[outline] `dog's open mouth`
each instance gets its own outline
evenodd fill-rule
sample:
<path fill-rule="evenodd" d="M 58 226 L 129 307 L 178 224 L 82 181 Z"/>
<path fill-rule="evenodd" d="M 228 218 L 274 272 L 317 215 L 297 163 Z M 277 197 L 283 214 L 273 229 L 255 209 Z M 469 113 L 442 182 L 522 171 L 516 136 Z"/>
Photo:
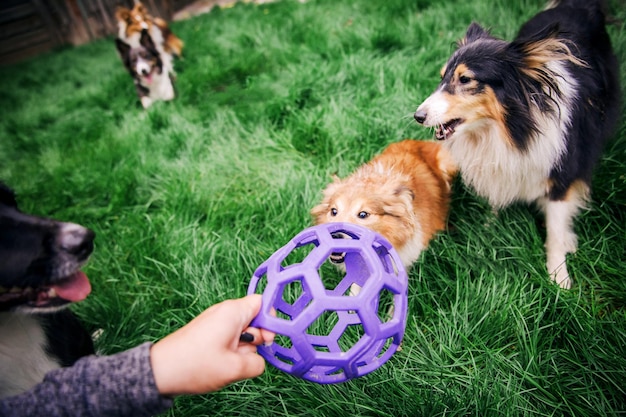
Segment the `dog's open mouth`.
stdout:
<path fill-rule="evenodd" d="M 142 77 L 144 81 L 147 85 L 150 85 L 152 83 L 153 71 L 149 72 L 151 73 L 146 74 L 142 74 Z"/>
<path fill-rule="evenodd" d="M 86 298 L 91 291 L 91 285 L 86 275 L 82 271 L 78 271 L 73 274 L 63 279 L 52 285 L 48 285 L 39 287 L 25 287 L 27 288 L 16 287 L 8 288 L 0 287 L 0 311 L 4 305 L 13 306 L 24 305 L 33 308 L 42 308 L 62 305 L 67 303 L 80 301 Z"/>
<path fill-rule="evenodd" d="M 439 126 L 436 131 L 436 138 L 439 140 L 444 140 L 450 138 L 454 134 L 456 126 L 457 127 L 464 122 L 462 119 L 454 119 L 450 121 Z"/>
<path fill-rule="evenodd" d="M 347 255 L 343 252 L 332 252 L 329 258 L 330 261 L 335 264 L 341 264 L 345 262 L 345 255 Z M 335 232 L 330 234 L 335 239 L 342 239 L 351 238 L 347 234 L 340 232 Z"/>
<path fill-rule="evenodd" d="M 330 261 L 335 264 L 340 264 L 344 262 L 346 253 L 334 252 L 329 256 Z"/>

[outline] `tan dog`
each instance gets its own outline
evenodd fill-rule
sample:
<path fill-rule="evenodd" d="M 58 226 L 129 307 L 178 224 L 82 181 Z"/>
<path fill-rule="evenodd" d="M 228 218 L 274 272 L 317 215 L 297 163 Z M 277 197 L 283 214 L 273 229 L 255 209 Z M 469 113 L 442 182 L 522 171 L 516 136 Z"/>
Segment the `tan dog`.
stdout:
<path fill-rule="evenodd" d="M 437 232 L 445 229 L 449 207 L 451 182 L 457 170 L 456 165 L 438 142 L 405 140 L 390 145 L 379 155 L 369 162 L 361 166 L 352 174 L 344 179 L 337 178 L 324 190 L 322 202 L 311 210 L 315 224 L 334 222 L 347 222 L 361 225 L 377 232 L 383 236 L 393 245 L 407 269 L 415 262 Z"/>

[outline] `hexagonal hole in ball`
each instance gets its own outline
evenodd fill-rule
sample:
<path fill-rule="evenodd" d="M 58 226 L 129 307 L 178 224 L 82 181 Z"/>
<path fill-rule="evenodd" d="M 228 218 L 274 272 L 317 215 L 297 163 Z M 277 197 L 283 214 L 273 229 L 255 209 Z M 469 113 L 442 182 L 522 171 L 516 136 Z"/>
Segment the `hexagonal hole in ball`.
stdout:
<path fill-rule="evenodd" d="M 316 240 L 311 241 L 311 242 L 297 246 L 282 260 L 281 265 L 284 268 L 293 265 L 301 264 L 306 258 L 320 243 Z"/>

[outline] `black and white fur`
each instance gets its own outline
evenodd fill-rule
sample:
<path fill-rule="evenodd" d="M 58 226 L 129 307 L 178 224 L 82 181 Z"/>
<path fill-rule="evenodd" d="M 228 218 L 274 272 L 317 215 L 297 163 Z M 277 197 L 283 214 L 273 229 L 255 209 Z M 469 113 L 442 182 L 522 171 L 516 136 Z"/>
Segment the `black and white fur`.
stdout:
<path fill-rule="evenodd" d="M 566 255 L 577 249 L 577 237 L 573 229 L 574 219 L 588 200 L 593 168 L 616 124 L 620 107 L 620 90 L 617 64 L 605 26 L 603 4 L 596 0 L 563 0 L 553 2 L 544 10 L 525 23 L 512 43 L 498 39 L 474 22 L 442 70 L 442 80 L 435 92 L 416 109 L 415 118 L 419 123 L 436 128 L 436 137 L 442 140 L 458 164 L 463 180 L 496 209 L 518 202 L 536 203 L 544 213 L 547 229 L 546 233 L 547 271 L 562 288 L 571 288 L 571 281 L 566 265 Z"/>
<path fill-rule="evenodd" d="M 0 398 L 18 394 L 41 382 L 46 373 L 59 367 L 72 365 L 78 358 L 94 353 L 94 346 L 89 335 L 69 309 L 63 309 L 71 302 L 85 297 L 91 291 L 86 276 L 78 270 L 87 260 L 93 249 L 94 232 L 77 224 L 60 222 L 23 213 L 18 210 L 13 191 L 0 182 Z M 72 300 L 64 299 L 67 293 Z"/>
<path fill-rule="evenodd" d="M 159 52 L 154 43 L 147 30 L 143 28 L 138 45 L 132 46 L 118 38 L 116 40 L 116 46 L 124 65 L 132 77 L 136 88 L 137 94 L 141 101 L 143 107 L 148 108 L 155 101 L 159 100 L 168 101 L 174 99 L 175 93 L 172 80 L 171 57 L 165 52 Z"/>

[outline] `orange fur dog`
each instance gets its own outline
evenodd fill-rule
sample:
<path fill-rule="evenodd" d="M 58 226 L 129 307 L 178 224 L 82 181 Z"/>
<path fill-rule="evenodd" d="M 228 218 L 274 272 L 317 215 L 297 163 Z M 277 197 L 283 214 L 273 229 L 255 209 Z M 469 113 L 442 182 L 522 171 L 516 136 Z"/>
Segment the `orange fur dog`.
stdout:
<path fill-rule="evenodd" d="M 418 258 L 435 234 L 445 228 L 449 207 L 451 182 L 457 170 L 456 165 L 439 143 L 413 140 L 406 140 L 390 145 L 379 155 L 369 162 L 361 166 L 352 174 L 344 179 L 337 178 L 324 189 L 322 202 L 310 211 L 316 224 L 335 222 L 349 222 L 369 228 L 384 236 L 396 249 L 405 267 L 409 268 Z"/>

